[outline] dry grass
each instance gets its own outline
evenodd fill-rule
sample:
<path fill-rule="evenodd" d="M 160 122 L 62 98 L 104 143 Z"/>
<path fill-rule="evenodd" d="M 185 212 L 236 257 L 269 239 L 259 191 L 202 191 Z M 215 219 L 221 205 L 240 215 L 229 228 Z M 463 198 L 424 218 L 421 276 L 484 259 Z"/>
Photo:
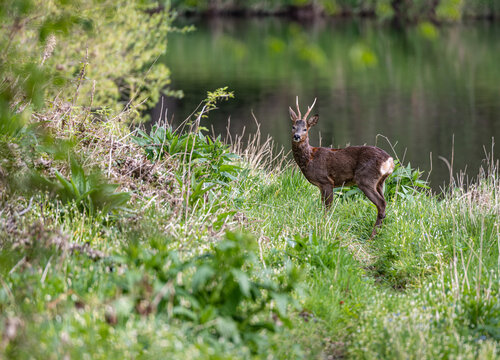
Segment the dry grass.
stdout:
<path fill-rule="evenodd" d="M 252 112 L 253 118 L 257 127 L 255 133 L 246 135 L 246 130 L 245 126 L 240 134 L 236 134 L 233 139 L 230 130 L 230 120 L 228 121 L 226 139 L 225 141 L 230 145 L 231 151 L 240 156 L 246 165 L 255 170 L 260 169 L 271 173 L 278 174 L 290 165 L 291 161 L 288 156 L 288 153 L 285 153 L 283 147 L 279 148 L 275 145 L 274 141 L 269 134 L 264 141 L 260 128 L 260 124 Z"/>
<path fill-rule="evenodd" d="M 147 201 L 153 198 L 159 203 L 168 203 L 175 207 L 181 203 L 181 192 L 175 181 L 174 172 L 180 164 L 167 156 L 161 161 L 153 162 L 148 159 L 143 149 L 132 141 L 133 132 L 125 125 L 116 120 L 103 120 L 100 116 L 89 109 L 80 108 L 56 99 L 52 104 L 51 109 L 43 113 L 33 114 L 33 121 L 41 122 L 45 130 L 58 140 L 67 139 L 72 139 L 76 144 L 73 151 L 82 158 L 84 167 L 88 169 L 93 169 L 97 168 L 114 183 L 119 184 L 119 191 L 129 191 L 132 195 L 132 201 L 140 200 Z M 51 177 L 56 169 L 64 174 L 68 174 L 67 162 L 57 162 L 49 159 L 39 158 L 35 164 Z"/>

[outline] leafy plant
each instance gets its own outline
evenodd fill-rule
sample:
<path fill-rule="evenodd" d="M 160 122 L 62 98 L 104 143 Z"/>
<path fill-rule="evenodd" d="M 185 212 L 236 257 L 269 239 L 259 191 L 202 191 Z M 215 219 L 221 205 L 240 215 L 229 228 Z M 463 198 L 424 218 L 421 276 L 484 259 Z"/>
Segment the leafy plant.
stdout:
<path fill-rule="evenodd" d="M 59 171 L 55 170 L 55 179 L 49 179 L 37 173 L 32 174 L 34 183 L 54 193 L 64 202 L 74 202 L 82 212 L 86 212 L 92 215 L 99 211 L 106 213 L 113 212 L 124 209 L 124 205 L 129 201 L 131 195 L 127 192 L 115 192 L 118 185 L 108 183 L 97 171 L 90 174 L 86 174 L 83 168 L 75 158 L 71 156 L 70 161 L 71 178 L 67 179 Z"/>
<path fill-rule="evenodd" d="M 426 181 L 421 179 L 423 172 L 418 169 L 413 169 L 410 163 L 405 167 L 400 164 L 398 160 L 395 160 L 395 167 L 393 173 L 386 179 L 384 192 L 386 197 L 389 199 L 396 197 L 400 197 L 404 199 L 412 197 L 418 189 L 430 189 Z"/>
<path fill-rule="evenodd" d="M 256 242 L 254 238 L 247 235 L 228 232 L 223 240 L 216 244 L 213 250 L 193 259 L 181 260 L 176 252 L 169 251 L 162 240 L 153 238 L 150 244 L 152 248 L 148 249 L 138 241 L 132 241 L 124 258 L 129 269 L 125 275 L 116 277 L 115 282 L 126 297 L 114 301 L 117 305 L 126 301 L 132 305 L 128 307 L 143 315 L 154 313 L 167 316 L 171 320 L 177 319 L 191 323 L 190 332 L 214 339 L 224 339 L 235 344 L 247 344 L 254 352 L 265 346 L 265 331 L 273 332 L 277 330 L 276 319 L 280 319 L 283 323 L 288 324 L 287 311 L 288 305 L 296 305 L 290 293 L 297 287 L 299 276 L 298 270 L 290 265 L 273 280 L 269 273 L 260 271 L 255 250 Z"/>
<path fill-rule="evenodd" d="M 190 130 L 184 133 L 180 133 L 172 129 L 171 125 L 163 124 L 154 124 L 149 134 L 139 129 L 138 136 L 133 137 L 133 141 L 144 148 L 148 158 L 154 161 L 159 161 L 166 156 L 176 157 L 182 165 L 177 170 L 176 178 L 183 191 L 186 205 L 193 205 L 215 187 L 226 188 L 230 182 L 236 180 L 241 169 L 234 161 L 240 158 L 229 150 L 229 146 L 221 141 L 220 136 L 213 138 L 204 134 L 207 129 L 200 126 L 201 119 L 205 118 L 209 112 L 215 109 L 217 101 L 233 97 L 232 92 L 228 92 L 226 87 L 207 93 L 207 98 L 202 102 L 203 106 L 202 110 L 196 114 L 196 120 L 190 123 Z"/>
<path fill-rule="evenodd" d="M 149 134 L 139 129 L 138 132 L 139 136 L 134 137 L 134 142 L 143 147 L 149 159 L 156 161 L 163 159 L 165 155 L 177 157 L 186 162 L 190 159 L 192 164 L 196 167 L 196 177 L 207 177 L 213 180 L 226 183 L 232 180 L 235 180 L 240 168 L 232 162 L 240 157 L 228 151 L 230 147 L 221 141 L 220 136 L 214 139 L 208 136 L 203 135 L 202 132 L 180 134 L 174 131 L 171 126 L 165 125 L 163 126 L 155 124 Z"/>

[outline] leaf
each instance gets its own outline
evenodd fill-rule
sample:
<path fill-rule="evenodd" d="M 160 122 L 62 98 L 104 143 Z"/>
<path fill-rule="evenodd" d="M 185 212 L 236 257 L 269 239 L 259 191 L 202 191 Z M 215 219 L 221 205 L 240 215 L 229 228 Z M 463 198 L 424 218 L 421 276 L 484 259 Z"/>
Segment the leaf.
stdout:
<path fill-rule="evenodd" d="M 243 272 L 241 270 L 235 269 L 231 269 L 231 272 L 238 284 L 241 291 L 246 298 L 250 297 L 250 288 L 251 284 L 249 279 L 247 275 Z"/>
<path fill-rule="evenodd" d="M 258 330 L 265 329 L 275 333 L 276 330 L 276 325 L 274 322 L 270 321 L 259 321 L 261 322 L 257 322 L 251 325 L 253 329 Z"/>
<path fill-rule="evenodd" d="M 174 137 L 171 142 L 168 148 L 169 154 L 172 155 L 178 152 L 178 151 L 176 147 L 179 140 L 179 138 L 178 137 Z"/>
<path fill-rule="evenodd" d="M 66 191 L 67 192 L 67 196 L 76 195 L 73 191 L 73 187 L 71 183 L 68 181 L 56 170 L 55 173 L 56 178 L 58 179 L 60 183 Z"/>
<path fill-rule="evenodd" d="M 175 306 L 172 311 L 172 313 L 175 317 L 182 318 L 186 318 L 192 321 L 197 321 L 198 318 L 196 313 L 184 307 L 180 306 Z"/>
<path fill-rule="evenodd" d="M 287 308 L 289 302 L 289 298 L 288 295 L 280 293 L 275 292 L 271 292 L 271 296 L 274 300 L 276 304 L 277 309 L 281 317 L 282 316 L 286 316 Z"/>
<path fill-rule="evenodd" d="M 70 161 L 71 169 L 71 174 L 72 182 L 77 188 L 79 193 L 84 193 L 86 190 L 86 183 L 87 183 L 85 174 L 82 166 L 78 163 L 74 157 L 71 157 Z"/>
<path fill-rule="evenodd" d="M 201 265 L 197 270 L 192 279 L 192 287 L 193 291 L 198 292 L 200 291 L 202 287 L 206 286 L 207 282 L 212 279 L 216 272 L 215 271 L 210 265 Z"/>
<path fill-rule="evenodd" d="M 234 320 L 230 318 L 226 317 L 221 317 L 216 320 L 216 324 L 215 326 L 217 330 L 221 336 L 227 339 L 232 339 L 233 343 L 237 344 L 241 342 L 241 338 L 236 324 Z"/>
<path fill-rule="evenodd" d="M 207 323 L 207 322 L 212 320 L 216 316 L 217 312 L 215 308 L 212 306 L 208 306 L 204 308 L 201 311 L 199 318 L 199 322 L 202 324 Z"/>

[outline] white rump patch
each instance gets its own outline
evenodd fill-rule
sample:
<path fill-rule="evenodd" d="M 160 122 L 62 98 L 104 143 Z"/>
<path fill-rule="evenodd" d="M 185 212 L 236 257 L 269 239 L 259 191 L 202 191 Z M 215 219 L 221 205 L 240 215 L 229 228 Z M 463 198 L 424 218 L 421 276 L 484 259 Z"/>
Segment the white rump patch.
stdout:
<path fill-rule="evenodd" d="M 390 157 L 381 165 L 380 170 L 381 175 L 391 174 L 393 172 L 394 166 L 394 162 L 392 157 Z"/>

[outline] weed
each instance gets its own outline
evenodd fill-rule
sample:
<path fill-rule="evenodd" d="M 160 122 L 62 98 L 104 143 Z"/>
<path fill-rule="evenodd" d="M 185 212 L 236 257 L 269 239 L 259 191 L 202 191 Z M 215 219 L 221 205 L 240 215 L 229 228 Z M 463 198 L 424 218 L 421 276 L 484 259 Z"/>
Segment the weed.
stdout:
<path fill-rule="evenodd" d="M 137 241 L 131 242 L 122 260 L 127 267 L 126 276 L 116 276 L 114 281 L 125 297 L 114 301 L 117 308 L 124 300 L 131 303 L 130 309 L 142 315 L 151 313 L 190 322 L 190 328 L 195 334 L 210 338 L 222 338 L 235 344 L 244 344 L 256 352 L 262 352 L 266 342 L 262 330 L 273 332 L 277 330 L 276 319 L 288 323 L 287 310 L 289 304 L 295 304 L 290 294 L 296 286 L 298 278 L 297 270 L 290 266 L 274 281 L 269 275 L 260 271 L 254 250 L 255 242 L 253 238 L 246 235 L 227 233 L 225 239 L 215 245 L 213 250 L 192 259 L 182 260 L 176 252 L 168 251 L 161 238 L 150 238 L 150 250 L 145 249 L 143 244 Z"/>
<path fill-rule="evenodd" d="M 74 202 L 79 209 L 92 215 L 99 211 L 106 213 L 111 212 L 116 212 L 124 209 L 124 205 L 130 200 L 130 194 L 125 192 L 114 192 L 118 186 L 107 182 L 98 172 L 86 174 L 83 168 L 74 157 L 70 157 L 71 171 L 71 177 L 67 180 L 57 169 L 55 172 L 56 179 L 52 180 L 34 172 L 33 177 L 33 183 L 50 192 L 56 194 L 63 202 L 68 203 Z"/>

